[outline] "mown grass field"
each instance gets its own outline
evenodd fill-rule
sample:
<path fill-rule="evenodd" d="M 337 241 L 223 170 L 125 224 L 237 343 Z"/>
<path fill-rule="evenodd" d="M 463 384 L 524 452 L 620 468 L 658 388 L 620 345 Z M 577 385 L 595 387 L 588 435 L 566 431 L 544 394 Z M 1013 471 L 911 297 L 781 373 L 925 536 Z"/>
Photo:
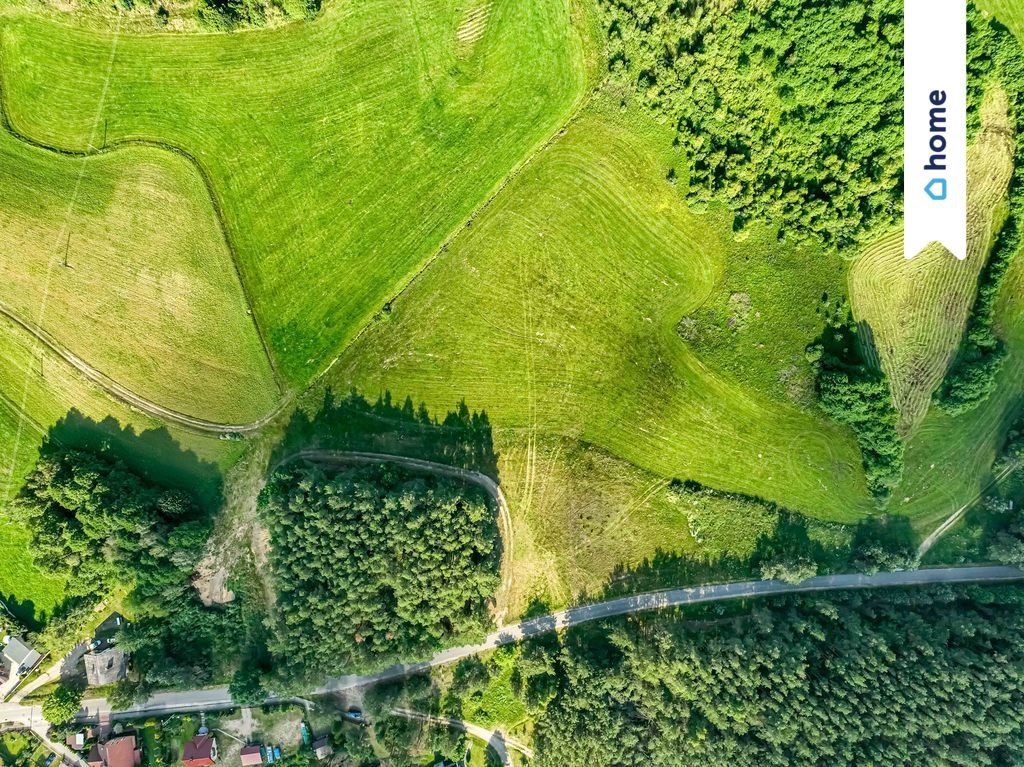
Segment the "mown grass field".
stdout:
<path fill-rule="evenodd" d="M 64 585 L 60 579 L 48 576 L 33 565 L 30 549 L 30 536 L 24 528 L 7 517 L 0 510 L 0 550 L 3 554 L 3 565 L 0 569 L 0 599 L 20 616 L 42 616 L 50 613 L 63 599 Z M 41 435 L 33 422 L 23 424 L 24 434 L 18 438 L 18 418 L 13 409 L 5 401 L 0 401 L 0 455 L 3 459 L 0 465 L 0 488 L 5 491 L 0 504 L 6 505 L 9 498 L 9 488 L 27 474 L 31 469 Z M 32 605 L 21 604 L 30 601 Z"/>
<path fill-rule="evenodd" d="M 0 134 L 0 276 L 0 303 L 23 320 L 40 327 L 95 368 L 140 395 L 176 410 L 222 422 L 243 424 L 272 410 L 279 393 L 201 176 L 184 157 L 151 147 L 129 147 L 89 158 L 67 157 L 28 145 L 5 132 Z"/>
<path fill-rule="evenodd" d="M 0 61 L 4 98 L 13 127 L 35 140 L 61 148 L 85 150 L 105 135 L 110 145 L 127 138 L 163 142 L 190 152 L 208 172 L 261 321 L 283 373 L 293 385 L 302 385 L 331 359 L 463 222 L 514 167 L 559 128 L 583 94 L 593 62 L 580 29 L 589 29 L 587 13 L 569 1 L 523 4 L 502 0 L 491 3 L 484 28 L 458 40 L 458 32 L 477 4 L 439 0 L 411 4 L 390 0 L 366 3 L 329 3 L 315 22 L 231 35 L 122 34 L 87 29 L 11 10 L 0 21 Z"/>
<path fill-rule="evenodd" d="M 671 477 L 695 479 L 713 487 L 759 495 L 820 518 L 853 521 L 872 510 L 851 435 L 777 393 L 763 394 L 705 363 L 677 334 L 678 321 L 705 303 L 721 283 L 729 254 L 749 246 L 731 241 L 725 216 L 690 214 L 664 176 L 676 159 L 669 135 L 637 112 L 623 112 L 614 99 L 602 95 L 558 141 L 531 163 L 480 218 L 349 352 L 330 377 L 339 391 L 353 386 L 372 395 L 387 389 L 438 410 L 456 396 L 487 412 L 495 426 L 502 479 L 515 514 L 517 571 L 537 580 L 523 585 L 513 610 L 535 595 L 563 604 L 573 593 L 608 578 L 615 566 L 635 564 L 659 551 L 694 551 L 683 513 L 670 513 L 663 489 Z M 790 309 L 814 317 L 821 294 L 806 307 L 797 293 Z M 801 352 L 810 338 L 787 338 L 782 349 Z M 603 493 L 603 477 L 622 476 L 614 491 Z M 634 468 L 609 468 L 619 461 Z"/>
<path fill-rule="evenodd" d="M 995 392 L 980 408 L 954 418 L 932 409 L 908 445 L 906 480 L 894 495 L 894 510 L 910 515 L 920 530 L 928 531 L 949 514 L 977 497 L 992 479 L 992 464 L 1002 446 L 1007 430 L 1021 413 L 1024 390 L 1024 263 L 1018 254 L 1007 275 L 999 306 L 999 327 L 1010 351 Z"/>
<path fill-rule="evenodd" d="M 934 390 L 938 387 L 957 348 L 976 292 L 977 278 L 986 260 L 994 236 L 1003 222 L 1008 184 L 1013 168 L 1013 139 L 1005 93 L 997 89 L 988 93 L 982 108 L 982 129 L 970 148 L 968 160 L 968 252 L 966 261 L 959 262 L 941 247 L 932 246 L 908 261 L 903 254 L 903 230 L 898 230 L 878 240 L 853 262 L 848 285 L 855 319 L 866 324 L 881 365 L 887 376 L 904 433 L 910 434 L 926 416 Z"/>

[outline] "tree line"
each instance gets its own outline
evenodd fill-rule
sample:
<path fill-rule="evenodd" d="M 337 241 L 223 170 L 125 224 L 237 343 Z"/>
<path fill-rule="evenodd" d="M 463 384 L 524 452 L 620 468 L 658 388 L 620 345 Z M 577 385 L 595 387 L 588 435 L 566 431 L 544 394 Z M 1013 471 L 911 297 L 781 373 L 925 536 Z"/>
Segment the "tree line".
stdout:
<path fill-rule="evenodd" d="M 972 114 L 976 114 L 985 87 L 997 82 L 1008 94 L 1011 122 L 1015 128 L 1014 172 L 1009 185 L 1009 210 L 1006 220 L 997 236 L 990 255 L 978 278 L 977 294 L 959 348 L 941 385 L 934 395 L 934 401 L 943 410 L 954 415 L 972 410 L 986 400 L 996 388 L 996 379 L 1006 359 L 1008 349 L 999 335 L 997 319 L 998 300 L 1009 266 L 1022 245 L 1021 229 L 1024 224 L 1024 124 L 1021 120 L 1024 107 L 1024 54 L 1019 43 L 1009 31 L 971 6 L 969 16 L 968 77 Z"/>
<path fill-rule="evenodd" d="M 132 472 L 122 462 L 94 452 L 72 449 L 48 441 L 14 505 L 15 514 L 31 530 L 34 561 L 40 569 L 63 576 L 69 601 L 38 637 L 43 649 L 56 649 L 81 634 L 94 605 L 117 587 L 127 588 L 126 607 L 133 619 L 119 631 L 119 646 L 132 654 L 136 676 L 114 693 L 114 700 L 125 705 L 154 687 L 205 684 L 215 680 L 221 657 L 233 657 L 238 644 L 237 604 L 211 610 L 200 604 L 190 583 L 212 528 L 209 518 L 186 492 L 157 485 Z"/>

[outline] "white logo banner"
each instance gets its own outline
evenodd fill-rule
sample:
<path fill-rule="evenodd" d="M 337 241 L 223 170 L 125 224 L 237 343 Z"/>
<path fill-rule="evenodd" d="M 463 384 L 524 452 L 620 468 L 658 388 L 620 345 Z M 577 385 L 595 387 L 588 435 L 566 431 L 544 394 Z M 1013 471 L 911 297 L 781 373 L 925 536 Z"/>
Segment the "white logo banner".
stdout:
<path fill-rule="evenodd" d="M 966 0 L 905 0 L 905 101 L 904 118 L 905 195 L 904 252 L 907 259 L 912 258 L 933 242 L 938 242 L 959 259 L 965 259 L 967 252 L 967 103 L 967 79 Z"/>

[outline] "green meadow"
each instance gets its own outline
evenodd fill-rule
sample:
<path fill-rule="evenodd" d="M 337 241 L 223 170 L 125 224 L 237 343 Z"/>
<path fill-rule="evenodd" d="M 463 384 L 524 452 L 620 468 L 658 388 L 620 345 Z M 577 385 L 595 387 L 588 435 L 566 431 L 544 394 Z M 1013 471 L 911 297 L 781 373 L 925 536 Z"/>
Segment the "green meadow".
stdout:
<path fill-rule="evenodd" d="M 149 146 L 129 146 L 96 156 L 72 157 L 33 147 L 3 131 L 0 135 L 0 242 L 0 306 L 41 329 L 96 369 L 140 395 L 182 412 L 232 424 L 256 420 L 274 407 L 278 390 L 206 189 L 197 170 L 181 156 Z"/>
<path fill-rule="evenodd" d="M 473 6 L 436 0 L 411 4 L 387 0 L 364 3 L 328 3 L 317 20 L 249 33 L 223 35 L 137 34 L 81 28 L 45 17 L 13 12 L 0 21 L 0 63 L 4 101 L 13 129 L 37 142 L 65 150 L 83 151 L 138 140 L 186 152 L 204 169 L 252 299 L 255 314 L 284 378 L 299 387 L 326 365 L 499 186 L 502 180 L 565 122 L 584 93 L 591 62 L 588 13 L 568 0 L 536 4 L 493 3 L 483 28 L 468 43 L 456 34 Z"/>
<path fill-rule="evenodd" d="M 665 488 L 671 478 L 693 479 L 712 487 L 755 495 L 822 519 L 853 522 L 872 511 L 852 436 L 786 392 L 786 370 L 802 371 L 803 349 L 821 332 L 822 293 L 841 289 L 841 262 L 823 263 L 821 253 L 776 247 L 774 255 L 789 284 L 767 268 L 744 276 L 739 269 L 757 256 L 771 232 L 761 231 L 738 243 L 728 235 L 728 219 L 719 212 L 691 214 L 665 177 L 678 160 L 664 131 L 641 112 L 621 109 L 609 94 L 601 94 L 565 133 L 527 167 L 477 220 L 350 350 L 329 377 L 336 390 L 389 391 L 439 410 L 456 394 L 486 411 L 494 424 L 503 482 L 513 501 L 519 580 L 537 579 L 533 589 L 561 603 L 575 592 L 600 585 L 618 565 L 636 564 L 660 551 L 683 553 L 695 549 L 684 516 L 666 505 Z M 712 331 L 730 335 L 704 358 L 680 337 L 679 319 L 693 314 Z M 744 290 L 751 295 L 746 329 L 735 331 L 721 312 L 716 325 L 700 311 Z M 587 504 L 605 478 L 617 475 L 616 491 Z M 524 584 L 518 607 L 535 594 Z M 763 354 L 773 328 L 779 341 Z M 786 287 L 799 279 L 806 286 L 795 291 Z"/>

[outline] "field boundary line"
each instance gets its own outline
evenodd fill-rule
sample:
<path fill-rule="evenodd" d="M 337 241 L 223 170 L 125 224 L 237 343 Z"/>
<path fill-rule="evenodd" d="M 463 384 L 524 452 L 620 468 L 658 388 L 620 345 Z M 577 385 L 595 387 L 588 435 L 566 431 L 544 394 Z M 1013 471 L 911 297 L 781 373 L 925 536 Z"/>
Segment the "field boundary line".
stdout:
<path fill-rule="evenodd" d="M 272 373 L 279 395 L 287 395 L 291 390 L 279 369 L 277 361 L 267 341 L 265 332 L 259 319 L 255 302 L 246 278 L 244 269 L 211 174 L 199 159 L 185 148 L 166 141 L 140 136 L 116 139 L 99 147 L 93 146 L 91 136 L 86 150 L 74 150 L 35 139 L 16 126 L 7 103 L 5 57 L 2 34 L 0 37 L 0 120 L 4 129 L 18 141 L 38 149 L 71 158 L 85 158 L 110 154 L 132 147 L 143 147 L 167 151 L 184 159 L 197 171 L 205 187 L 218 227 L 227 249 L 248 310 L 247 314 L 256 332 Z"/>
<path fill-rule="evenodd" d="M 578 120 L 586 108 L 600 91 L 605 81 L 603 79 L 580 98 L 565 120 L 544 140 L 538 144 L 502 178 L 483 201 L 473 209 L 465 219 L 453 229 L 440 245 L 385 302 L 383 306 L 390 306 L 402 296 L 455 242 L 467 230 L 471 228 L 473 222 L 487 210 L 495 200 L 536 158 L 556 144 Z M 378 310 L 365 321 L 350 339 L 343 344 L 337 353 L 324 369 L 313 377 L 306 388 L 307 391 L 324 379 L 350 348 L 356 344 L 365 333 L 377 323 Z"/>

